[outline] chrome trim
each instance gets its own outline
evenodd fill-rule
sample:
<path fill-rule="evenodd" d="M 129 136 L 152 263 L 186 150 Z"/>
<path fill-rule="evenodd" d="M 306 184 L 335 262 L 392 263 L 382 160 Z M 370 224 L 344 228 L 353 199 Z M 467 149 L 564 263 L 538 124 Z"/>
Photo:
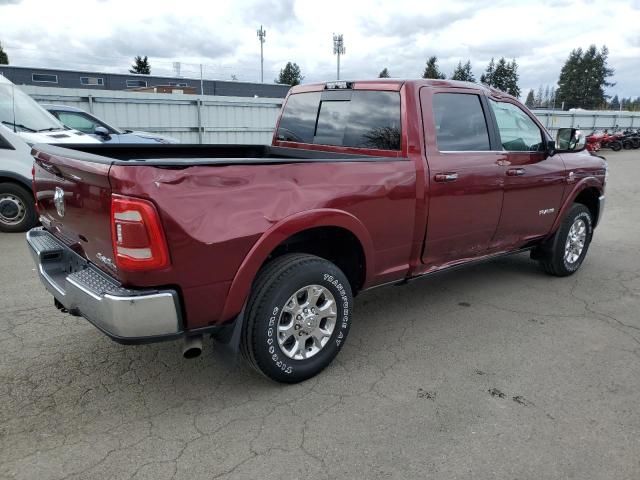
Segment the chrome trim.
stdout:
<path fill-rule="evenodd" d="M 510 153 L 510 152 L 502 150 L 497 151 L 493 150 L 468 150 L 462 151 L 464 150 L 454 151 L 440 151 L 440 150 L 437 152 L 442 153 L 448 154 L 455 153 L 500 153 L 504 154 L 506 153 Z M 522 153 L 524 152 L 519 152 Z"/>
<path fill-rule="evenodd" d="M 136 290 L 123 288 L 117 281 L 100 271 L 45 230 L 38 228 L 27 232 L 27 241 L 40 278 L 45 287 L 64 308 L 73 314 L 82 316 L 99 329 L 114 339 L 123 340 L 136 340 L 152 337 L 170 336 L 181 333 L 181 323 L 178 293 L 171 289 L 154 290 L 150 289 Z M 82 282 L 88 277 L 87 283 Z"/>

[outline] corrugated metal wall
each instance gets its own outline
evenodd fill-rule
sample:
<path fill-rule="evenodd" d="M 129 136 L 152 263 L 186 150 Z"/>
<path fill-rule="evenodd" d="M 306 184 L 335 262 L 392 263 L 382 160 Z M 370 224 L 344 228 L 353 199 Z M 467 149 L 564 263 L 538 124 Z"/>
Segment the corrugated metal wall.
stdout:
<path fill-rule="evenodd" d="M 270 143 L 274 127 L 282 102 L 280 98 L 256 98 L 145 93 L 24 86 L 20 87 L 40 103 L 63 104 L 78 107 L 91 112 L 108 123 L 125 129 L 142 130 L 173 136 L 185 143 L 226 143 L 263 144 Z M 586 134 L 597 129 L 640 128 L 640 112 L 584 111 L 571 112 L 543 110 L 533 110 L 541 122 L 554 134 L 558 128 L 567 127 L 581 128 Z"/>
<path fill-rule="evenodd" d="M 533 110 L 533 112 L 552 134 L 559 128 L 579 128 L 587 134 L 595 130 L 602 130 L 607 129 L 611 131 L 617 127 L 621 129 L 634 128 L 640 128 L 640 112 L 614 111 L 565 111 Z"/>
<path fill-rule="evenodd" d="M 283 100 L 279 98 L 258 98 L 124 92 L 78 89 L 66 89 L 45 87 L 21 86 L 21 88 L 40 103 L 69 105 L 91 112 L 108 123 L 124 129 L 141 130 L 164 134 L 178 138 L 182 143 L 225 143 L 266 144 L 271 142 L 272 133 Z"/>

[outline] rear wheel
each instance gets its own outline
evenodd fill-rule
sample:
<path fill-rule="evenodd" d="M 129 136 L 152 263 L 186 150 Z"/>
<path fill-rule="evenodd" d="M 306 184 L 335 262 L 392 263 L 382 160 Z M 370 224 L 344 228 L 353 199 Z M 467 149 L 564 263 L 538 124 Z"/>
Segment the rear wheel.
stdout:
<path fill-rule="evenodd" d="M 568 276 L 576 272 L 582 264 L 587 253 L 593 234 L 593 220 L 589 209 L 581 204 L 574 204 L 569 211 L 555 234 L 546 246 L 542 247 L 536 256 L 547 273 L 557 276 Z"/>
<path fill-rule="evenodd" d="M 622 148 L 622 143 L 618 141 L 614 141 L 609 144 L 610 148 L 614 151 L 620 151 Z"/>
<path fill-rule="evenodd" d="M 33 227 L 36 222 L 36 214 L 34 202 L 32 195 L 25 188 L 13 183 L 0 183 L 0 232 L 20 232 L 25 231 Z"/>
<path fill-rule="evenodd" d="M 353 299 L 349 282 L 341 270 L 329 261 L 308 254 L 292 254 L 276 258 L 263 269 L 256 280 L 247 308 L 247 315 L 241 340 L 241 352 L 251 366 L 271 379 L 286 383 L 295 383 L 308 379 L 323 370 L 335 357 L 342 347 L 349 332 Z"/>

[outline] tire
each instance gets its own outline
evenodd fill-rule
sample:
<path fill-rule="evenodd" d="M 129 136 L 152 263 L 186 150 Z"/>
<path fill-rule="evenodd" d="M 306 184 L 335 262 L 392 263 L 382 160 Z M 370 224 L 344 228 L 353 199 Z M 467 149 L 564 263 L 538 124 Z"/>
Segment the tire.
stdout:
<path fill-rule="evenodd" d="M 313 377 L 327 367 L 339 352 L 345 342 L 350 328 L 353 299 L 350 285 L 345 275 L 337 266 L 322 258 L 305 254 L 289 254 L 277 258 L 266 265 L 258 275 L 247 306 L 240 347 L 243 356 L 252 367 L 272 380 L 285 383 L 297 383 Z M 335 303 L 334 313 L 323 317 L 320 309 L 326 309 L 327 315 L 332 310 L 330 295 Z M 311 300 L 318 292 L 323 292 L 316 301 Z M 303 313 L 302 309 L 305 305 L 309 312 Z M 322 340 L 315 339 L 322 335 Z M 315 315 L 310 311 L 313 307 Z"/>
<path fill-rule="evenodd" d="M 593 234 L 593 218 L 588 208 L 581 204 L 574 204 L 569 210 L 557 231 L 545 247 L 543 247 L 537 256 L 544 270 L 551 275 L 562 277 L 571 275 L 579 269 L 583 262 L 588 250 Z M 570 257 L 567 252 L 568 238 L 574 224 L 578 227 L 573 233 L 580 231 L 580 226 L 584 225 L 584 238 L 582 242 L 582 247 L 577 257 L 575 249 Z"/>
<path fill-rule="evenodd" d="M 640 139 L 636 138 L 635 137 L 632 141 L 632 147 L 633 149 L 637 149 L 640 148 Z"/>
<path fill-rule="evenodd" d="M 12 183 L 0 183 L 0 232 L 23 232 L 35 226 L 37 219 L 34 200 L 31 193 L 26 189 L 19 185 Z"/>
<path fill-rule="evenodd" d="M 624 149 L 627 150 L 632 149 L 633 147 L 633 142 L 629 140 L 624 140 L 622 143 Z"/>
<path fill-rule="evenodd" d="M 620 151 L 622 148 L 622 143 L 618 141 L 613 141 L 615 142 L 611 142 L 609 146 L 613 151 Z"/>

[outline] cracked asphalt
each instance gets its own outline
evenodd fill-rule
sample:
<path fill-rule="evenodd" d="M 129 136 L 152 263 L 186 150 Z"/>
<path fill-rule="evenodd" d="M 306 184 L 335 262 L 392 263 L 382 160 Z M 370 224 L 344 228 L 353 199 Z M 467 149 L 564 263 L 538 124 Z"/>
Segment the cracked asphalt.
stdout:
<path fill-rule="evenodd" d="M 0 479 L 298 479 L 451 478 L 462 479 L 639 479 L 640 470 L 640 151 L 608 153 L 610 172 L 605 218 L 597 230 L 586 262 L 576 275 L 562 279 L 547 276 L 525 255 L 508 257 L 403 285 L 368 292 L 358 297 L 349 340 L 334 364 L 317 377 L 300 385 L 286 386 L 270 382 L 239 363 L 231 363 L 208 341 L 200 359 L 182 360 L 179 343 L 126 347 L 113 343 L 84 321 L 58 312 L 37 279 L 22 235 L 0 234 Z"/>

